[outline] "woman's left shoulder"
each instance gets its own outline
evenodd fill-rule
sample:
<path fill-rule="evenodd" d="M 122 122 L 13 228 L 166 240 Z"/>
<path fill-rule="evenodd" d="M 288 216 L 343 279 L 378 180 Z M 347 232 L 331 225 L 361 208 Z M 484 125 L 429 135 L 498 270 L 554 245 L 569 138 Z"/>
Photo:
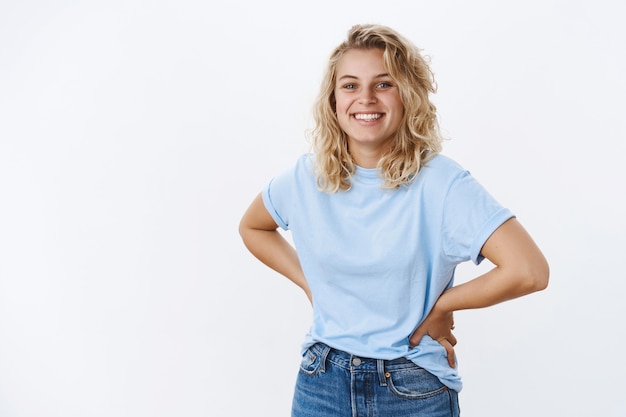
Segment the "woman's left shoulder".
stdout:
<path fill-rule="evenodd" d="M 468 171 L 456 161 L 450 157 L 442 154 L 437 154 L 427 161 L 424 164 L 422 168 L 424 174 L 448 177 L 455 177 Z"/>

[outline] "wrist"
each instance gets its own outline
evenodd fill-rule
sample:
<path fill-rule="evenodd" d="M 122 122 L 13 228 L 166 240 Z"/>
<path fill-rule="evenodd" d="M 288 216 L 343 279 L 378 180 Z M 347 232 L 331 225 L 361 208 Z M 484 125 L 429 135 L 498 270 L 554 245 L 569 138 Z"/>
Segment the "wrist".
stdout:
<path fill-rule="evenodd" d="M 453 309 L 450 302 L 451 300 L 450 288 L 441 294 L 433 307 L 431 314 L 441 317 L 454 312 L 454 307 Z"/>

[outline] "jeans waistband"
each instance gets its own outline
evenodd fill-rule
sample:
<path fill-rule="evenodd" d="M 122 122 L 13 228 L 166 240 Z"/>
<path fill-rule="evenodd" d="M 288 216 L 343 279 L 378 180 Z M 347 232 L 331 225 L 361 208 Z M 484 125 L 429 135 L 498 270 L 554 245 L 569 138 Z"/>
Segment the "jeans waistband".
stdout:
<path fill-rule="evenodd" d="M 323 343 L 319 342 L 310 347 L 311 351 L 322 359 L 322 371 L 324 371 L 326 366 L 326 361 L 332 362 L 335 365 L 350 371 L 351 372 L 373 372 L 378 373 L 380 384 L 386 387 L 387 373 L 398 370 L 419 367 L 415 363 L 403 357 L 389 360 L 370 358 L 354 355 L 331 347 Z"/>

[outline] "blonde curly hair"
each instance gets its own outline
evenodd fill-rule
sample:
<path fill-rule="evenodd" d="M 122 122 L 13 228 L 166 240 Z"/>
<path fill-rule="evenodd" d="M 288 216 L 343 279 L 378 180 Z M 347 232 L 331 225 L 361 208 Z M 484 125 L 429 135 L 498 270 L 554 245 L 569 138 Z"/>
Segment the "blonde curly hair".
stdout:
<path fill-rule="evenodd" d="M 348 190 L 351 186 L 351 176 L 356 171 L 356 166 L 348 151 L 346 134 L 340 127 L 336 114 L 335 88 L 338 62 L 347 51 L 355 49 L 383 49 L 383 63 L 390 76 L 398 85 L 404 109 L 404 114 L 393 145 L 389 152 L 382 157 L 377 165 L 383 180 L 383 188 L 396 189 L 413 181 L 424 163 L 441 151 L 442 139 L 439 130 L 435 105 L 429 100 L 429 94 L 437 92 L 434 77 L 427 61 L 416 46 L 392 29 L 381 25 L 366 24 L 353 26 L 348 32 L 347 39 L 331 53 L 325 74 L 313 109 L 314 127 L 310 132 L 316 160 L 317 182 L 320 189 L 330 193 L 340 190 Z"/>

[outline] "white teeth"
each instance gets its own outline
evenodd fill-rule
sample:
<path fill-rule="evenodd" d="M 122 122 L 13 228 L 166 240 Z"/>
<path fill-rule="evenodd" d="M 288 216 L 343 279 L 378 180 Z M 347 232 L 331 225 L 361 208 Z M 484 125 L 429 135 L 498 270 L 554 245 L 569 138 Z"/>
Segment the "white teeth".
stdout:
<path fill-rule="evenodd" d="M 353 116 L 357 119 L 362 120 L 366 120 L 366 121 L 378 119 L 383 116 L 381 115 L 383 114 L 356 114 Z"/>

